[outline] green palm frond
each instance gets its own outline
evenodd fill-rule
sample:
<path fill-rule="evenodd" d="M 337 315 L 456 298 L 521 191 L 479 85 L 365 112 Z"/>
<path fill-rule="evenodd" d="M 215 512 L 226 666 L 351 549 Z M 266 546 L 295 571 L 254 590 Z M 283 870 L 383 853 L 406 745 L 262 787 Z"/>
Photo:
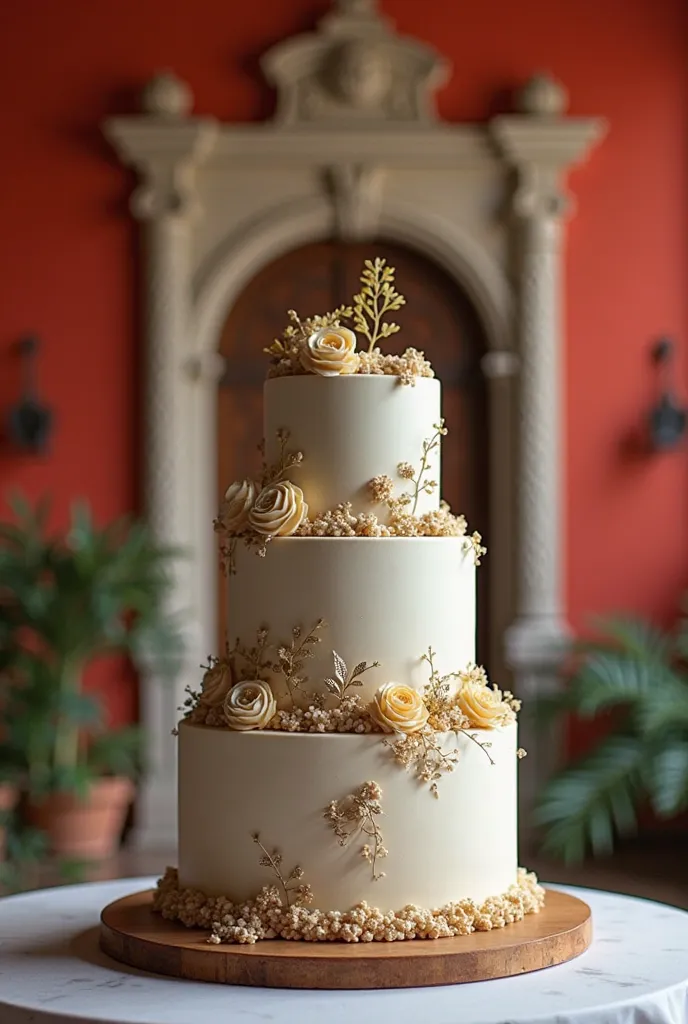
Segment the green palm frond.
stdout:
<path fill-rule="evenodd" d="M 649 758 L 644 769 L 644 780 L 654 810 L 661 817 L 671 817 L 688 808 L 688 736 L 682 738 L 678 738 L 658 749 L 654 756 Z"/>
<path fill-rule="evenodd" d="M 634 617 L 618 616 L 611 616 L 595 620 L 596 627 L 602 636 L 605 648 L 613 647 L 638 660 L 656 665 L 665 664 L 671 654 L 673 641 L 671 637 L 652 624 Z"/>
<path fill-rule="evenodd" d="M 611 733 L 585 758 L 562 771 L 544 788 L 537 811 L 537 821 L 545 828 L 545 849 L 568 860 L 582 860 L 589 848 L 597 855 L 610 851 L 617 836 L 635 829 L 637 803 L 648 798 L 657 814 L 671 817 L 688 806 L 688 677 L 681 656 L 683 642 L 688 652 L 688 629 L 675 633 L 664 632 L 640 620 L 619 616 L 600 622 L 601 638 L 581 645 L 573 676 L 559 701 L 559 710 L 590 718 L 608 710 L 615 710 Z"/>
<path fill-rule="evenodd" d="M 550 783 L 539 805 L 536 816 L 537 822 L 547 828 L 544 848 L 549 852 L 569 862 L 582 860 L 589 844 L 595 854 L 609 853 L 613 846 L 615 832 L 628 833 L 634 829 L 636 822 L 634 807 L 644 760 L 643 745 L 638 738 L 630 735 L 610 736 L 592 753 L 566 770 Z"/>

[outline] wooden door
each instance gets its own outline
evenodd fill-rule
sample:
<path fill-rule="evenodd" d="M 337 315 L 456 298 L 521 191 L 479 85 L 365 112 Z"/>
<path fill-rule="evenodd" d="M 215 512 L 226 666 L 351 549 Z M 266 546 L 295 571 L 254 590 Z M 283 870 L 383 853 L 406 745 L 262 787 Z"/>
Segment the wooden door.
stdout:
<path fill-rule="evenodd" d="M 347 303 L 358 289 L 358 278 L 364 259 L 383 255 L 396 270 L 396 285 L 408 302 L 394 317 L 402 329 L 384 343 L 386 351 L 397 353 L 410 346 L 425 351 L 443 385 L 443 412 L 449 431 L 442 448 L 442 494 L 455 512 L 465 514 L 471 527 L 486 535 L 488 519 L 488 448 L 485 383 L 479 367 L 485 342 L 474 308 L 456 283 L 434 264 L 410 249 L 391 243 L 357 244 L 325 242 L 304 246 L 277 259 L 258 274 L 239 297 L 228 318 L 221 337 L 220 352 L 226 359 L 226 371 L 220 385 L 218 426 L 219 434 L 218 495 L 231 481 L 258 473 L 259 461 L 256 445 L 262 434 L 262 391 L 267 359 L 263 350 L 285 327 L 287 309 L 292 308 L 307 316 Z M 478 659 L 487 659 L 489 628 L 485 571 L 478 573 Z M 224 586 L 220 587 L 221 629 L 225 629 Z"/>

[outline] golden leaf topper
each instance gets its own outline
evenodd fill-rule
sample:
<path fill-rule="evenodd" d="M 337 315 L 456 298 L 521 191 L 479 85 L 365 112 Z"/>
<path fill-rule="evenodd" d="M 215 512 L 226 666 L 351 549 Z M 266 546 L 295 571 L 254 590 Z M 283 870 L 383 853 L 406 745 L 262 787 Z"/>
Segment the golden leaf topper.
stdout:
<path fill-rule="evenodd" d="M 272 357 L 273 369 L 278 373 L 312 373 L 324 376 L 332 376 L 370 372 L 370 358 L 375 354 L 379 358 L 378 342 L 400 331 L 399 325 L 385 318 L 405 305 L 405 299 L 394 286 L 395 271 L 383 257 L 365 261 L 360 278 L 361 290 L 353 297 L 351 306 L 341 306 L 331 312 L 302 319 L 295 310 L 288 310 L 289 323 L 280 339 L 275 339 L 265 352 Z M 367 340 L 366 363 L 357 351 L 358 340 L 356 331 Z M 343 325 L 343 321 L 351 321 L 353 328 Z M 414 360 L 422 355 L 411 350 Z M 404 372 L 404 366 L 399 366 L 398 373 Z"/>

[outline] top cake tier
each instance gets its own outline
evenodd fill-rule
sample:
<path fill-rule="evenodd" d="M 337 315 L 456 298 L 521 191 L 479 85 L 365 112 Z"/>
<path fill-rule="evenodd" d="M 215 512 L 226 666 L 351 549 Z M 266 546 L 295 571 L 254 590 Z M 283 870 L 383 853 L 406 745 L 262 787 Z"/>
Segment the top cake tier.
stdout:
<path fill-rule="evenodd" d="M 441 385 L 436 378 L 418 378 L 413 386 L 401 386 L 398 377 L 383 375 L 351 375 L 331 377 L 297 375 L 277 377 L 267 380 L 264 389 L 264 432 L 267 462 L 272 462 L 279 457 L 278 431 L 289 431 L 289 449 L 303 453 L 303 462 L 288 472 L 288 477 L 303 490 L 311 517 L 332 509 L 341 503 L 350 502 L 356 512 L 375 512 L 381 521 L 385 521 L 384 509 L 372 502 L 369 484 L 374 477 L 385 475 L 400 483 L 399 466 L 407 463 L 417 472 L 423 453 L 423 443 L 434 436 L 441 414 Z M 423 479 L 437 481 L 433 491 L 421 490 L 414 510 L 418 515 L 439 509 L 440 449 L 438 444 L 427 456 L 427 470 Z"/>

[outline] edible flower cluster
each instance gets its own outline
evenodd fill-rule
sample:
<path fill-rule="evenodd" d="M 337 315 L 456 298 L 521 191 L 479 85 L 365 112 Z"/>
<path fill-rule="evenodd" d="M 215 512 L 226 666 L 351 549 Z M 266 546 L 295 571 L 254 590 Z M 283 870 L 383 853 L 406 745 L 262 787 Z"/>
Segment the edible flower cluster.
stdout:
<path fill-rule="evenodd" d="M 404 297 L 396 291 L 394 284 L 395 271 L 381 258 L 365 261 L 361 276 L 361 290 L 353 297 L 351 306 L 340 306 L 332 312 L 302 320 L 295 310 L 288 310 L 289 323 L 282 335 L 265 350 L 271 356 L 268 377 L 303 374 L 334 376 L 356 374 L 395 375 L 401 383 L 413 386 L 417 377 L 433 377 L 434 373 L 423 353 L 409 347 L 402 355 L 383 354 L 379 348 L 379 342 L 399 332 L 399 325 L 384 319 L 389 313 L 399 310 L 405 303 Z M 358 338 L 353 329 L 344 325 L 341 321 L 350 321 L 359 335 L 367 340 L 367 349 L 358 350 Z"/>

